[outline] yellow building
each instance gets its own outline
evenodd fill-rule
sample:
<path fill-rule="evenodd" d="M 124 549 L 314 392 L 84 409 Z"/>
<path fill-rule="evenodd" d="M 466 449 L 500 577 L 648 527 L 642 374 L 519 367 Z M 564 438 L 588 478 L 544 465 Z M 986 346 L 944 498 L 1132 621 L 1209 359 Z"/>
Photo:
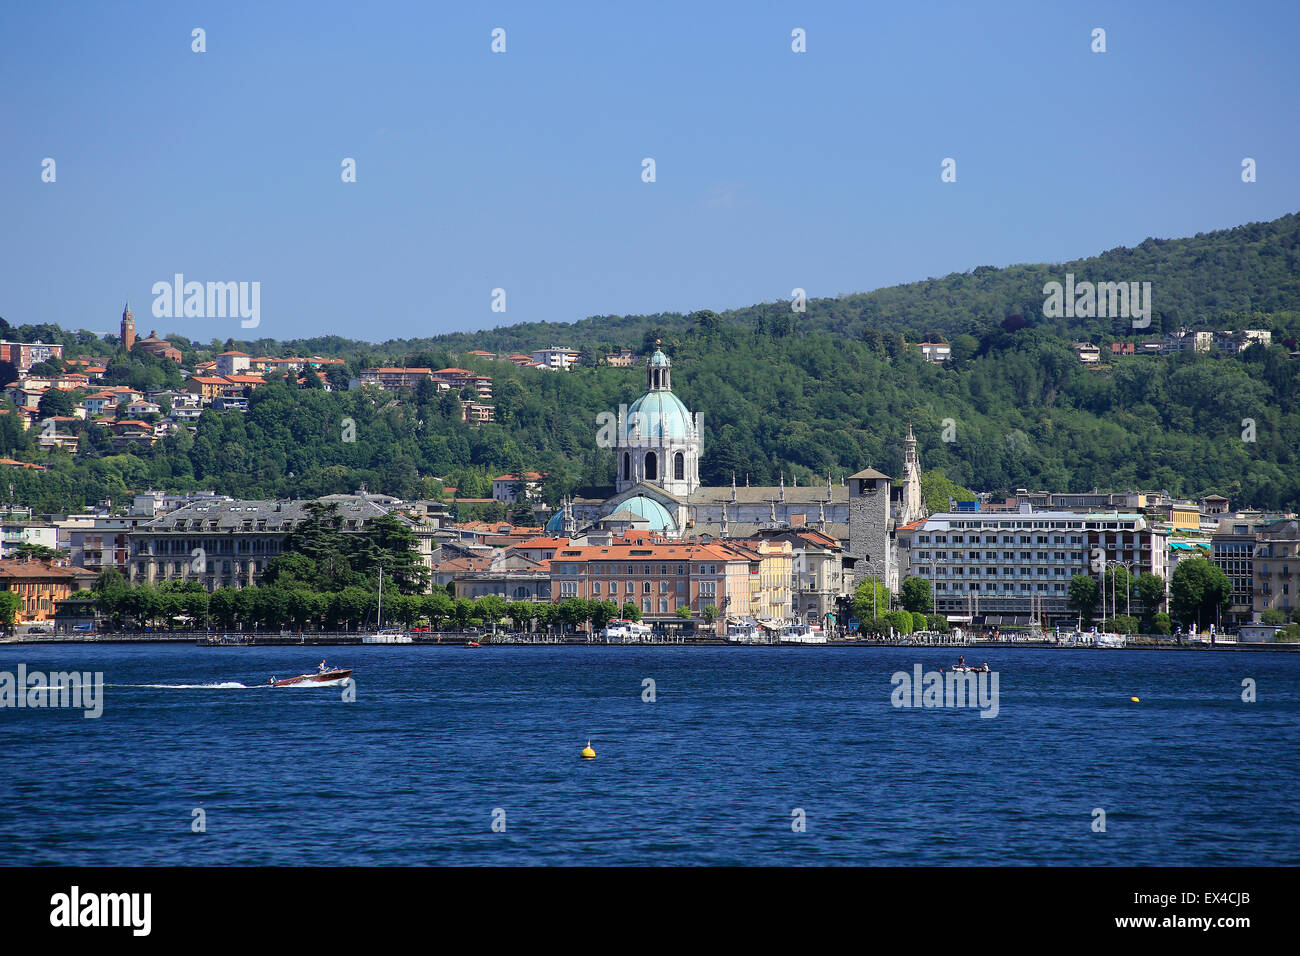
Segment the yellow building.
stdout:
<path fill-rule="evenodd" d="M 726 541 L 727 547 L 748 558 L 750 563 L 745 604 L 730 609 L 730 614 L 745 614 L 758 620 L 785 622 L 794 614 L 791 606 L 794 557 L 790 541 L 748 540 Z"/>

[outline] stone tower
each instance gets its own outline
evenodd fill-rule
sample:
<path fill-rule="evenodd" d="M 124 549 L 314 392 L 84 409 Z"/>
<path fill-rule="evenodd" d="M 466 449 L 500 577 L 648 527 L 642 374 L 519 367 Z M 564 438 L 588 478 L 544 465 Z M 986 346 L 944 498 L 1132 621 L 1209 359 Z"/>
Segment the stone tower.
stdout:
<path fill-rule="evenodd" d="M 136 340 L 135 325 L 133 315 L 129 308 L 129 302 L 125 306 L 121 321 L 120 338 L 122 344 L 129 353 L 132 350 Z"/>
<path fill-rule="evenodd" d="M 879 471 L 868 468 L 849 477 L 849 540 L 846 551 L 858 559 L 854 578 L 859 581 L 868 576 L 878 578 L 882 583 L 889 581 L 890 563 L 889 521 L 890 517 L 891 479 Z"/>

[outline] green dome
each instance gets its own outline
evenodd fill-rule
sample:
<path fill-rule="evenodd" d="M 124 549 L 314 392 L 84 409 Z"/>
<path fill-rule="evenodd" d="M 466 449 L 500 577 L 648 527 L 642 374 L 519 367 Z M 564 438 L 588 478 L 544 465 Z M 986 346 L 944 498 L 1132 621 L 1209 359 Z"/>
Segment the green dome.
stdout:
<path fill-rule="evenodd" d="M 648 521 L 650 530 L 668 532 L 676 531 L 676 524 L 669 512 L 658 501 L 639 495 L 631 498 L 616 506 L 615 510 L 629 510 Z"/>
<path fill-rule="evenodd" d="M 665 353 L 659 349 L 656 350 L 649 359 L 648 365 L 652 367 L 658 366 L 665 367 L 670 367 L 670 362 Z"/>
<path fill-rule="evenodd" d="M 634 417 L 638 412 L 643 416 L 640 420 L 640 438 L 658 438 L 662 437 L 684 439 L 690 430 L 691 416 L 687 408 L 671 391 L 648 391 L 628 409 L 627 429 L 630 436 L 639 419 Z"/>
<path fill-rule="evenodd" d="M 555 512 L 546 523 L 545 528 L 545 532 L 562 532 L 564 529 L 564 514 L 562 509 Z"/>

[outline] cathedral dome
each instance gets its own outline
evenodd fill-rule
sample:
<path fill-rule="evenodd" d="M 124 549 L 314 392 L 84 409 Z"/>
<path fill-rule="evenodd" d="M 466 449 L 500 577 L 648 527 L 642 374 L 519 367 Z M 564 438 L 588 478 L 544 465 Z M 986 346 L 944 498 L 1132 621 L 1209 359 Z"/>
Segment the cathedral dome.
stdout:
<path fill-rule="evenodd" d="M 691 427 L 691 415 L 687 408 L 672 392 L 652 390 L 636 400 L 628 410 L 627 427 L 630 433 L 639 424 L 638 438 L 671 438 L 684 439 L 689 434 Z"/>
<path fill-rule="evenodd" d="M 658 502 L 641 494 L 628 499 L 617 506 L 616 510 L 629 510 L 648 521 L 650 530 L 655 531 L 672 532 L 676 530 L 676 523 L 667 510 Z"/>
<path fill-rule="evenodd" d="M 546 523 L 544 530 L 548 533 L 559 533 L 564 531 L 564 517 L 563 508 L 556 511 Z"/>

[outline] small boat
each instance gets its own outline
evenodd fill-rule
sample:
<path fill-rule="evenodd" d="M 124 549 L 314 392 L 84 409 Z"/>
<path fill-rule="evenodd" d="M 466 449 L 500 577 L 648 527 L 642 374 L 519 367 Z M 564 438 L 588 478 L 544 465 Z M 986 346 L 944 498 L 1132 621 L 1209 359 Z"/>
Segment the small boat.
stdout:
<path fill-rule="evenodd" d="M 471 647 L 476 648 L 481 647 L 481 643 L 472 640 L 467 642 L 464 646 L 467 647 Z"/>
<path fill-rule="evenodd" d="M 779 643 L 806 644 L 827 644 L 826 633 L 819 627 L 814 625 L 794 624 L 781 627 L 778 636 Z"/>
<path fill-rule="evenodd" d="M 278 687 L 331 683 L 344 680 L 350 677 L 352 673 L 352 669 L 331 669 L 309 674 L 304 674 L 281 680 L 272 678 L 270 682 L 271 686 Z"/>

